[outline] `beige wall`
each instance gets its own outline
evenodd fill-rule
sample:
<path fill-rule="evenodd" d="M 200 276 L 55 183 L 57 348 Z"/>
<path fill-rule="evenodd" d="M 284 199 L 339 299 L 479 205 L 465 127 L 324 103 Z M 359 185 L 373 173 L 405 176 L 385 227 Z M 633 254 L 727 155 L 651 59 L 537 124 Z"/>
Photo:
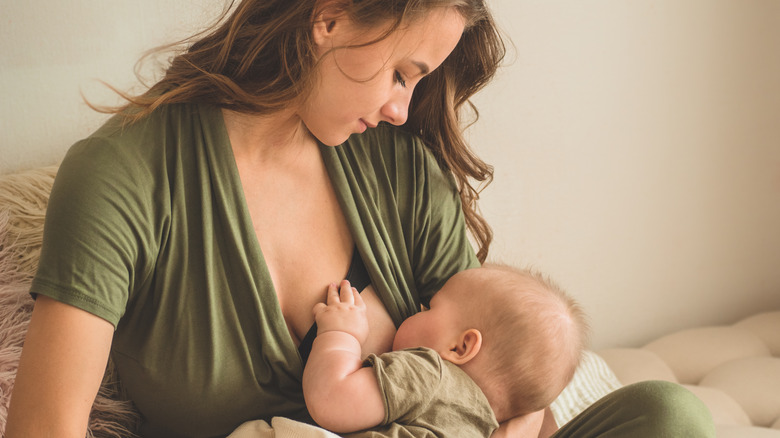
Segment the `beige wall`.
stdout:
<path fill-rule="evenodd" d="M 503 0 L 491 2 L 501 25 L 514 42 L 513 62 L 501 71 L 499 79 L 476 100 L 483 118 L 469 133 L 477 151 L 495 166 L 495 182 L 483 195 L 482 209 L 495 228 L 496 240 L 492 254 L 495 260 L 533 265 L 548 272 L 581 301 L 593 318 L 594 346 L 637 345 L 668 330 L 708 323 L 726 323 L 763 308 L 780 309 L 780 2 L 773 0 L 705 0 L 577 1 Z M 213 0 L 70 1 L 42 0 L 49 7 L 36 9 L 12 0 L 0 0 L 4 24 L 0 28 L 0 173 L 58 161 L 70 143 L 87 134 L 104 118 L 89 111 L 79 98 L 79 89 L 96 98 L 108 98 L 93 79 L 100 78 L 124 88 L 133 83 L 132 66 L 144 49 L 185 34 L 222 6 Z"/>
<path fill-rule="evenodd" d="M 208 23 L 223 6 L 223 0 L 145 0 L 129 1 L 107 0 L 38 0 L 33 8 L 29 2 L 13 0 L 0 0 L 0 100 L 0 173 L 40 164 L 58 162 L 72 143 L 93 131 L 106 118 L 88 109 L 81 97 L 82 92 L 92 100 L 101 103 L 115 103 L 119 101 L 97 81 L 103 80 L 124 90 L 129 89 L 137 83 L 133 72 L 136 61 L 149 49 L 184 37 Z"/>
<path fill-rule="evenodd" d="M 523 1 L 504 0 L 494 3 L 501 23 L 516 45 L 513 64 L 503 71 L 499 83 L 481 96 L 482 122 L 472 135 L 475 145 L 496 167 L 495 182 L 484 195 L 484 209 L 496 231 L 495 257 L 532 264 L 550 272 L 583 302 L 593 318 L 596 345 L 636 344 L 668 330 L 708 323 L 726 323 L 762 308 L 780 309 L 780 2 L 775 0 Z"/>

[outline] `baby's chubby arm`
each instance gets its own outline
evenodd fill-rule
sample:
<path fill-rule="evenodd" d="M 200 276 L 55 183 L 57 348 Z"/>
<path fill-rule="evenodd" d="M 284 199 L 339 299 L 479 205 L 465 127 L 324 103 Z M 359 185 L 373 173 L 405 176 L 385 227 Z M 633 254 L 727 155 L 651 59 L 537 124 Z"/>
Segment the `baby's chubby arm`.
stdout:
<path fill-rule="evenodd" d="M 326 303 L 318 303 L 313 310 L 318 328 L 318 333 L 303 374 L 303 392 L 307 407 L 314 421 L 322 427 L 337 433 L 346 433 L 370 428 L 382 423 L 385 415 L 384 402 L 373 369 L 362 366 L 361 345 L 368 337 L 368 323 L 366 315 L 366 306 L 357 290 L 345 280 L 338 286 L 334 284 L 329 286 Z"/>

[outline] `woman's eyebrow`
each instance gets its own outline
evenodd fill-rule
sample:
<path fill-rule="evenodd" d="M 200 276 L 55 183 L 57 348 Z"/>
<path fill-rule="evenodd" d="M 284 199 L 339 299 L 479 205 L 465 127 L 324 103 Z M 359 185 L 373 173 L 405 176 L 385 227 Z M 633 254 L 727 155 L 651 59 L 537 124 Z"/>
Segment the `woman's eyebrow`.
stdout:
<path fill-rule="evenodd" d="M 423 76 L 427 75 L 430 71 L 430 70 L 429 66 L 425 63 L 420 61 L 411 61 L 415 66 L 419 68 L 420 71 L 422 76 Z"/>

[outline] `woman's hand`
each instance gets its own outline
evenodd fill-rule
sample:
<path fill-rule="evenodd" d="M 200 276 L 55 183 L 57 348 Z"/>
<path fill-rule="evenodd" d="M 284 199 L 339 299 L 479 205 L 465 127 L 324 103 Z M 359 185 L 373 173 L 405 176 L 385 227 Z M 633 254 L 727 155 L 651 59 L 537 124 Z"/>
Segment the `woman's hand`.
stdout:
<path fill-rule="evenodd" d="M 314 316 L 318 329 L 318 336 L 331 331 L 336 331 L 348 333 L 357 339 L 360 345 L 364 344 L 369 334 L 369 327 L 366 310 L 366 306 L 359 292 L 350 285 L 349 281 L 343 280 L 339 286 L 331 284 L 328 289 L 326 303 L 319 303 L 313 308 Z"/>
<path fill-rule="evenodd" d="M 113 327 L 109 322 L 77 308 L 40 295 L 35 304 L 28 330 L 12 395 L 5 434 L 5 438 L 63 437 L 83 438 L 86 433 L 89 415 L 104 374 L 113 334 Z"/>
<path fill-rule="evenodd" d="M 538 411 L 522 416 L 512 418 L 500 424 L 500 427 L 491 436 L 491 438 L 536 438 L 541 436 L 540 433 L 544 419 L 544 411 Z"/>

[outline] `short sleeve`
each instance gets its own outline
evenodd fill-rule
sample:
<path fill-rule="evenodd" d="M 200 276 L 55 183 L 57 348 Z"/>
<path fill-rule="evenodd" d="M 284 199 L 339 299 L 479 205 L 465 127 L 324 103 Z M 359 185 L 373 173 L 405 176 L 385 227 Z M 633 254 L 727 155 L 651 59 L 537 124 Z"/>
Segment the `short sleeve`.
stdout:
<path fill-rule="evenodd" d="M 383 426 L 395 422 L 403 424 L 412 424 L 417 419 L 424 414 L 429 407 L 431 398 L 436 395 L 442 378 L 442 360 L 433 350 L 418 348 L 383 354 L 378 356 L 371 354 L 366 360 L 366 364 L 373 367 L 385 403 L 385 419 Z"/>
<path fill-rule="evenodd" d="M 47 209 L 42 250 L 38 269 L 31 288 L 32 296 L 45 295 L 94 314 L 116 325 L 124 312 L 130 290 L 145 279 L 145 262 L 142 254 L 147 254 L 151 239 L 150 213 L 154 201 L 147 190 L 149 178 L 141 167 L 112 140 L 98 137 L 91 137 L 72 146 L 60 167 L 53 186 Z"/>

